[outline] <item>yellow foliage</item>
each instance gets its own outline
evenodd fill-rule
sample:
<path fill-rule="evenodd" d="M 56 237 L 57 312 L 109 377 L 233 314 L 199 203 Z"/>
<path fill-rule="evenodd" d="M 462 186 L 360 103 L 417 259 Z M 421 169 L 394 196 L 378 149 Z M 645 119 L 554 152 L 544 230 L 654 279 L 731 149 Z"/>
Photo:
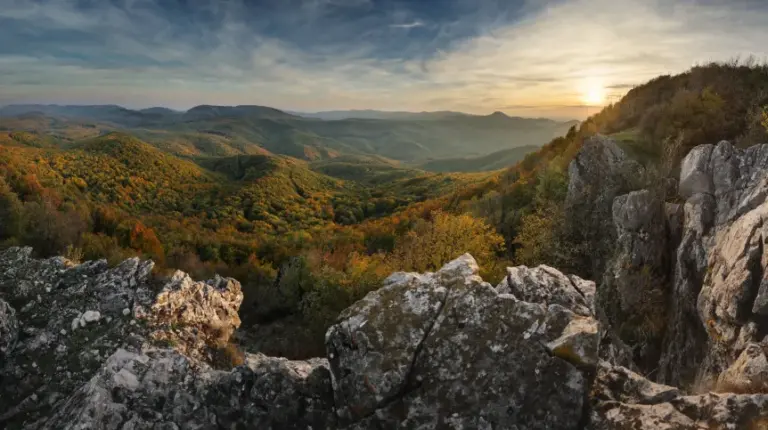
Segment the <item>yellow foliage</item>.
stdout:
<path fill-rule="evenodd" d="M 761 124 L 768 132 L 768 111 L 766 107 L 765 106 L 762 110 L 761 117 Z"/>
<path fill-rule="evenodd" d="M 461 215 L 454 215 L 439 211 L 434 211 L 431 221 L 421 221 L 406 235 L 398 240 L 393 254 L 394 266 L 404 270 L 421 272 L 438 270 L 443 265 L 465 253 L 470 253 L 477 260 L 479 265 L 487 271 L 495 260 L 496 254 L 502 249 L 504 242 L 503 238 L 489 225 L 485 221 L 465 214 Z"/>

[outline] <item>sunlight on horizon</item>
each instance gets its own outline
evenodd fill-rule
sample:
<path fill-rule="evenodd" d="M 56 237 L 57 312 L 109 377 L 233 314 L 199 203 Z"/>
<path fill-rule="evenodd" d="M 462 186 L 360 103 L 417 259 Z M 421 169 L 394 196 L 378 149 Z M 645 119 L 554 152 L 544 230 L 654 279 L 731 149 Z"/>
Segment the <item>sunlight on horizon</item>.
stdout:
<path fill-rule="evenodd" d="M 601 106 L 605 105 L 606 97 L 606 90 L 603 84 L 598 79 L 591 79 L 586 82 L 581 91 L 582 93 L 581 100 L 584 104 L 592 106 Z"/>

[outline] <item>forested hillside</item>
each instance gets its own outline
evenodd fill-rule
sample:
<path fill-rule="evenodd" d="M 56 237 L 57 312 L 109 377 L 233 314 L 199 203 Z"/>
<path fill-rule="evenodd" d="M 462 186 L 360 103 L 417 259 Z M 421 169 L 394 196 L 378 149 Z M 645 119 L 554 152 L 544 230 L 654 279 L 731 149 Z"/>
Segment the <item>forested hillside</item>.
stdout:
<path fill-rule="evenodd" d="M 161 271 L 179 267 L 200 279 L 219 273 L 240 279 L 246 291 L 242 314 L 254 337 L 269 337 L 268 352 L 295 357 L 313 356 L 323 346 L 322 334 L 338 312 L 380 284 L 383 277 L 396 270 L 431 271 L 466 251 L 479 260 L 485 278 L 496 283 L 505 264 L 548 264 L 590 278 L 588 238 L 581 236 L 578 221 L 564 216 L 569 164 L 586 139 L 598 133 L 612 135 L 649 169 L 639 181 L 659 183 L 675 169 L 676 162 L 695 145 L 729 139 L 741 146 L 768 141 L 768 68 L 759 65 L 713 64 L 676 76 L 661 77 L 630 91 L 624 98 L 506 169 L 490 173 L 440 174 L 406 167 L 383 153 L 399 147 L 401 157 L 417 157 L 410 149 L 422 147 L 431 152 L 429 144 L 412 144 L 418 133 L 435 133 L 434 140 L 461 133 L 441 120 L 408 120 L 408 124 L 372 119 L 327 122 L 303 119 L 265 108 L 226 111 L 213 107 L 196 109 L 192 118 L 178 122 L 186 114 L 162 110 L 143 111 L 138 114 L 153 117 L 156 125 L 114 127 L 115 117 L 126 113 L 114 108 L 88 123 L 47 111 L 0 119 L 0 243 L 5 247 L 16 244 L 31 245 L 41 255 L 64 253 L 74 259 L 108 258 L 112 263 L 131 255 L 152 257 Z M 496 116 L 467 119 L 501 136 L 512 118 Z M 382 134 L 373 141 L 359 137 L 361 128 Z M 273 127 L 270 139 L 263 140 L 264 127 Z M 303 122 L 302 128 L 291 126 L 291 121 Z"/>
<path fill-rule="evenodd" d="M 429 174 L 422 171 L 397 168 L 372 158 L 369 168 L 361 159 L 351 158 L 316 165 L 291 157 L 268 155 L 180 158 L 125 133 L 115 132 L 73 141 L 52 138 L 44 145 L 29 139 L 9 138 L 0 145 L 0 239 L 3 248 L 15 244 L 31 245 L 42 257 L 62 253 L 75 260 L 106 258 L 113 263 L 133 254 L 153 258 L 162 270 L 180 268 L 200 276 L 231 275 L 243 281 L 247 294 L 245 321 L 265 322 L 297 314 L 295 329 L 301 335 L 316 334 L 338 311 L 359 298 L 396 267 L 407 267 L 425 234 L 443 235 L 443 248 L 429 267 L 437 267 L 464 243 L 454 234 L 492 238 L 477 242 L 478 254 L 493 260 L 497 237 L 490 227 L 467 216 L 437 215 L 425 222 L 414 218 L 389 218 L 371 228 L 364 221 L 389 216 L 403 208 L 487 179 L 487 174 Z M 309 342 L 307 352 L 321 344 Z"/>
<path fill-rule="evenodd" d="M 515 164 L 524 158 L 527 154 L 535 152 L 540 148 L 535 146 L 523 146 L 523 147 L 508 149 L 495 152 L 481 157 L 463 158 L 450 158 L 430 161 L 420 165 L 421 168 L 428 171 L 441 172 L 452 172 L 461 171 L 466 172 L 489 171 L 503 169 Z"/>

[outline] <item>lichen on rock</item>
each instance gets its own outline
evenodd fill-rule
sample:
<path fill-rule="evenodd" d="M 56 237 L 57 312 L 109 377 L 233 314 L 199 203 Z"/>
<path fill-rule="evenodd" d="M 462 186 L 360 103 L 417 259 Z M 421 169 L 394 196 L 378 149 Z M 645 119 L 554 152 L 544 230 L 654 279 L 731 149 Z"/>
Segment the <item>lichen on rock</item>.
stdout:
<path fill-rule="evenodd" d="M 365 299 L 343 313 L 338 322 L 328 331 L 327 341 L 337 407 L 341 419 L 359 428 L 382 427 L 427 428 L 480 428 L 494 423 L 500 428 L 575 428 L 582 417 L 583 401 L 588 382 L 581 372 L 569 362 L 552 355 L 545 344 L 559 339 L 572 320 L 588 320 L 557 304 L 525 302 L 508 293 L 501 293 L 477 277 L 477 264 L 466 254 L 433 274 L 397 274 L 390 277 L 381 290 L 369 294 Z M 585 356 L 597 356 L 597 332 L 593 330 L 594 343 L 584 342 Z M 588 313 L 589 306 L 581 295 L 574 291 L 580 298 L 578 303 L 567 303 L 576 309 Z M 551 269 L 549 276 L 572 286 L 567 277 Z"/>

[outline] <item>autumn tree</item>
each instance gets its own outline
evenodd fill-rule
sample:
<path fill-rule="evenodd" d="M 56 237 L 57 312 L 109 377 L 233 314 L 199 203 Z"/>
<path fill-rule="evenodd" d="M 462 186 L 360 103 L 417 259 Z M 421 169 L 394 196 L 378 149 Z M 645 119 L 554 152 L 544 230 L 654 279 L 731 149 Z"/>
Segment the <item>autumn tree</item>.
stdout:
<path fill-rule="evenodd" d="M 148 256 L 161 263 L 164 262 L 165 256 L 162 244 L 153 229 L 146 226 L 140 221 L 136 220 L 129 220 L 120 224 L 117 229 L 117 233 L 123 246 L 127 247 L 140 252 Z"/>
<path fill-rule="evenodd" d="M 465 253 L 470 253 L 475 258 L 487 274 L 495 268 L 490 267 L 496 259 L 496 254 L 502 249 L 504 240 L 493 228 L 484 221 L 466 214 L 460 215 L 455 215 L 439 211 L 432 212 L 431 221 L 419 221 L 412 230 L 398 240 L 393 255 L 394 262 L 393 266 L 400 269 L 420 272 L 431 271 L 436 271 L 446 263 Z"/>
<path fill-rule="evenodd" d="M 79 246 L 82 234 L 88 231 L 88 223 L 78 211 L 71 207 L 60 211 L 53 200 L 44 198 L 37 201 L 27 202 L 24 206 L 23 242 L 33 248 L 42 255 L 55 255 L 63 252 L 67 246 Z"/>
<path fill-rule="evenodd" d="M 21 223 L 23 215 L 23 206 L 17 194 L 14 193 L 2 177 L 0 177 L 0 242 L 11 239 L 18 238 L 21 231 Z"/>

